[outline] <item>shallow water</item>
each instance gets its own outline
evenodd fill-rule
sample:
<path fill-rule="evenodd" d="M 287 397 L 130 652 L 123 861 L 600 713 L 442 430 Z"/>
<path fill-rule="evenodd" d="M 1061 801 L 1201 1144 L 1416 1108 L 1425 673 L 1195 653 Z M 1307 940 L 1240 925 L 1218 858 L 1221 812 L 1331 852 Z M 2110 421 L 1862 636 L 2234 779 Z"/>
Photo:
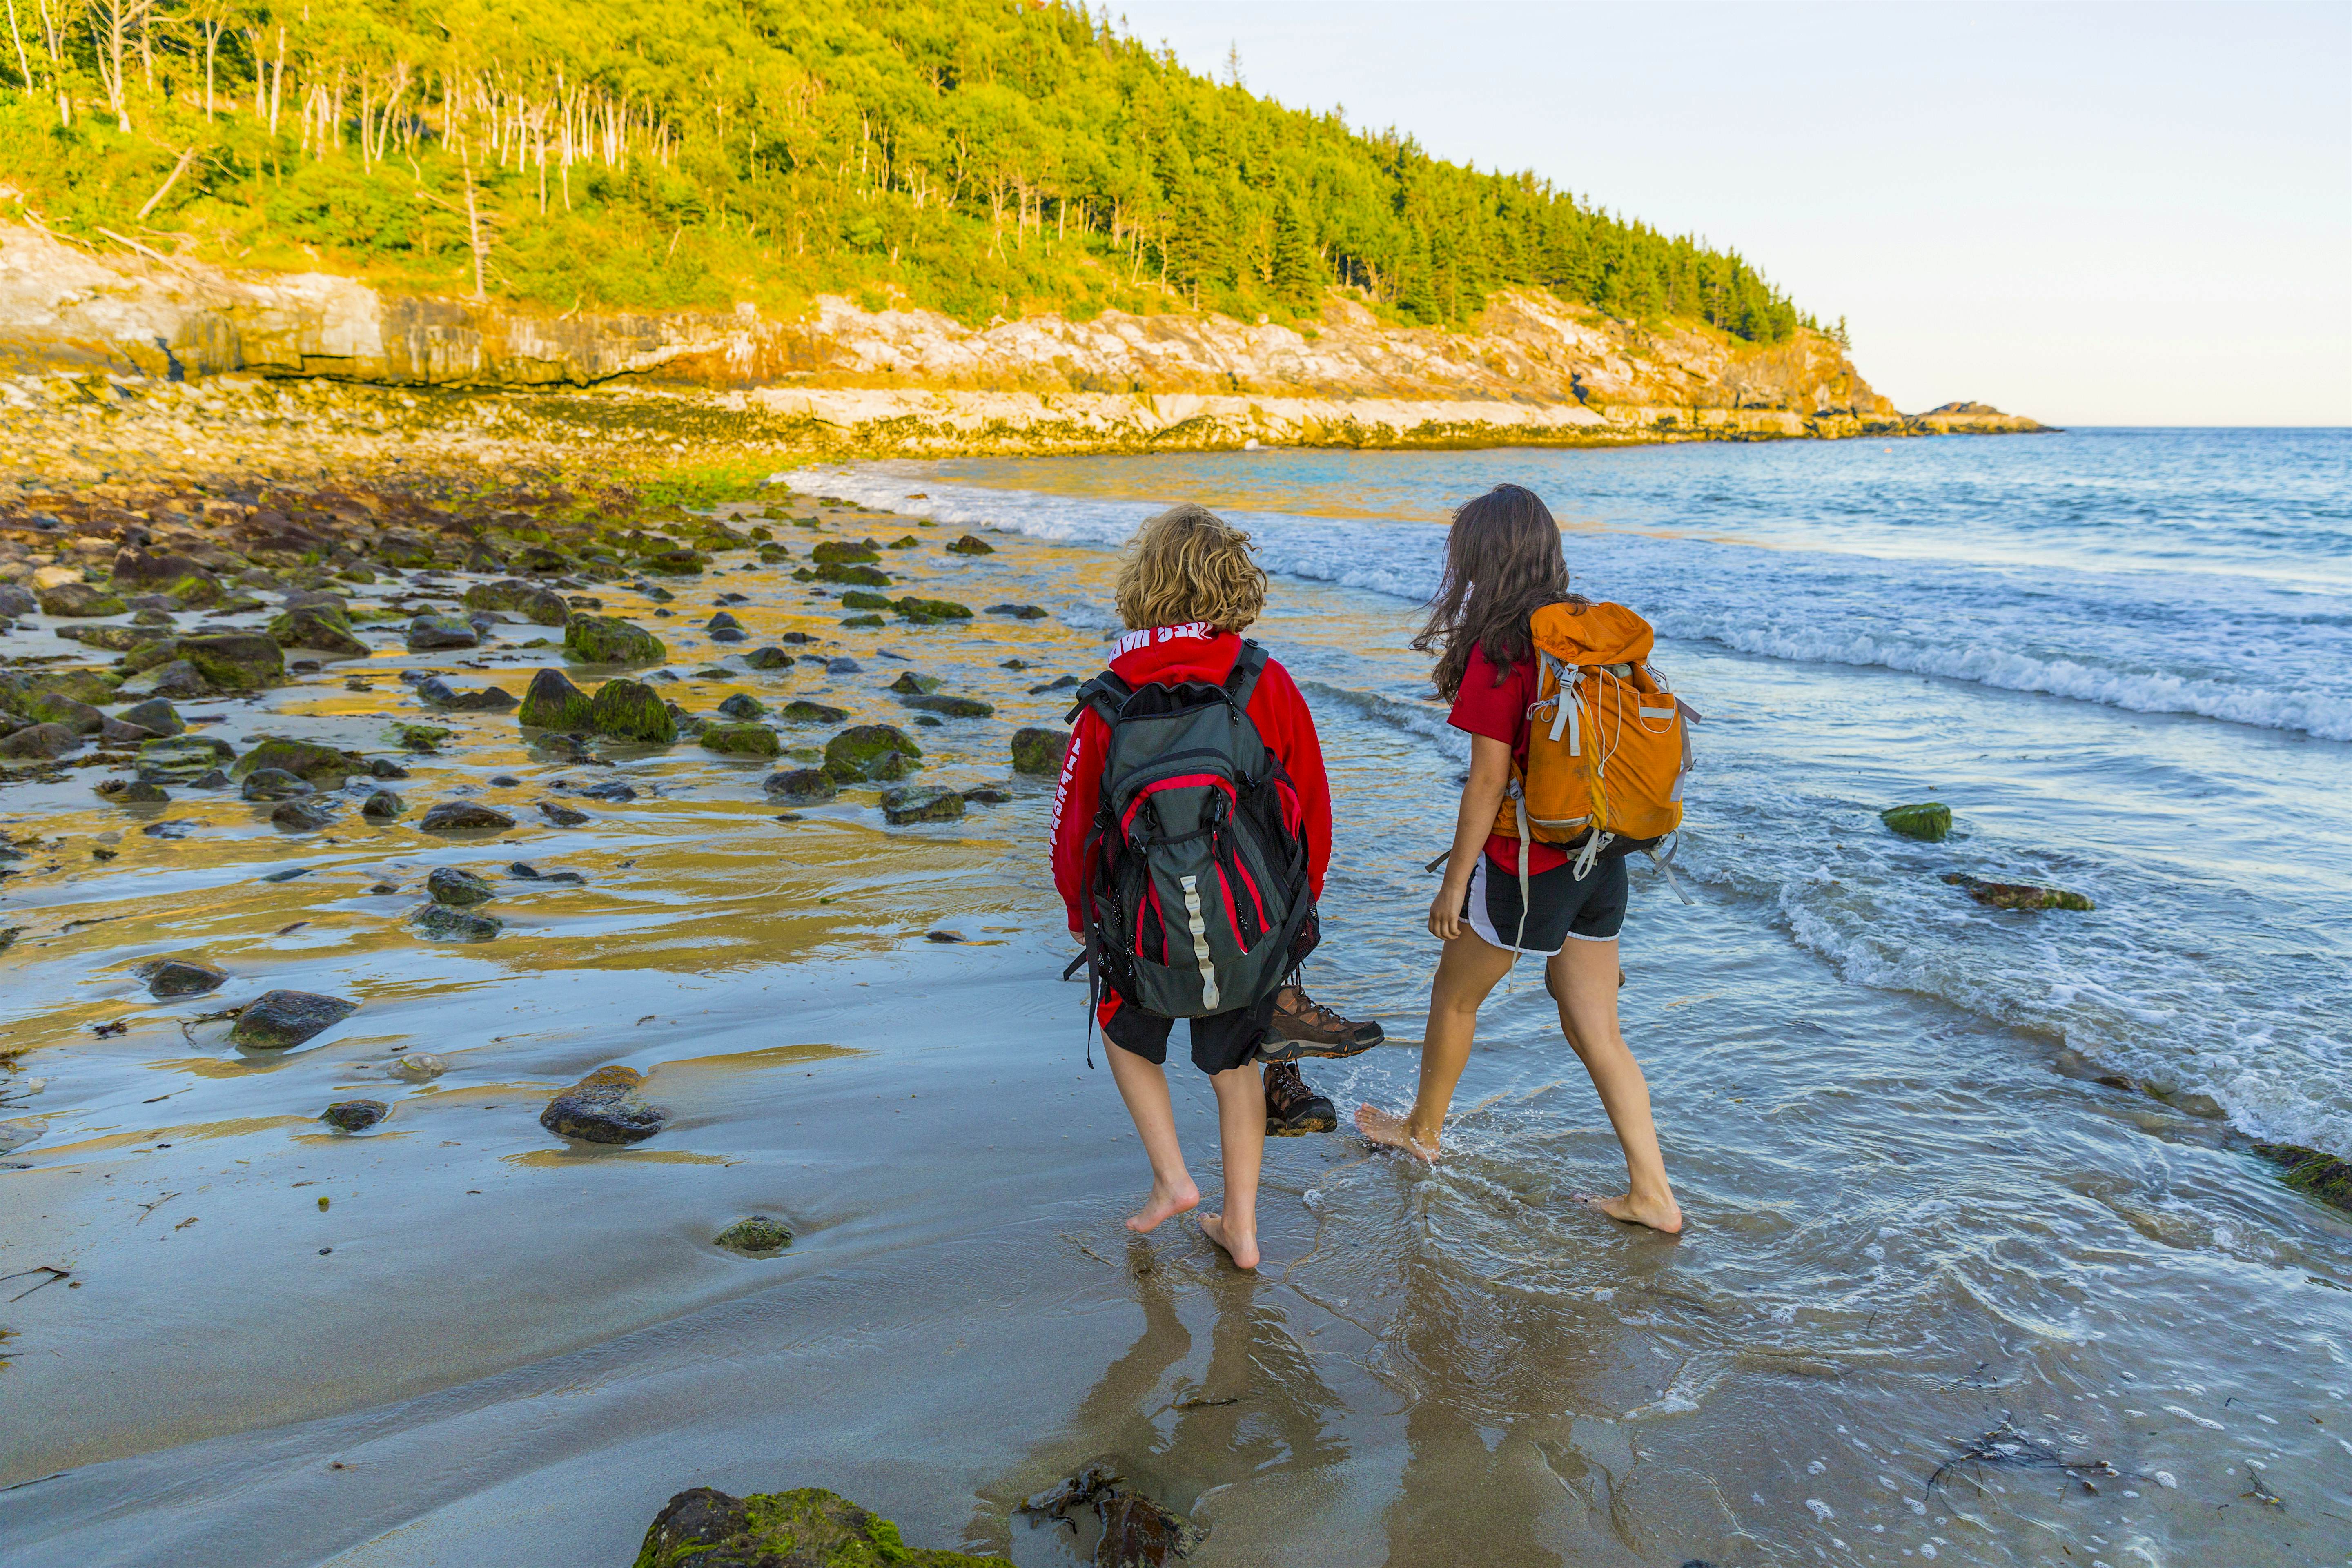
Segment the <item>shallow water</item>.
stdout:
<path fill-rule="evenodd" d="M 751 767 L 680 747 L 593 770 L 535 761 L 508 717 L 459 716 L 467 738 L 400 786 L 415 809 L 466 788 L 511 808 L 612 771 L 658 789 L 569 832 L 525 823 L 496 842 L 437 843 L 403 825 L 287 839 L 246 805 L 174 802 L 192 837 L 158 841 L 76 783 L 9 792 L 0 822 L 62 840 L 7 881 L 0 1046 L 26 1046 L 45 1131 L 0 1173 L 5 1272 L 50 1262 L 76 1272 L 0 1310 L 15 1359 L 0 1379 L 12 1562 L 617 1563 L 671 1491 L 828 1484 L 901 1521 L 909 1540 L 1067 1563 L 1085 1544 L 1013 1517 L 1014 1503 L 1098 1454 L 1211 1530 L 1196 1563 L 2303 1563 L 2352 1558 L 2352 1222 L 2287 1190 L 2210 1122 L 2084 1074 L 2168 1072 L 2247 1126 L 2349 1151 L 2340 1061 L 2347 885 L 2337 740 L 1870 665 L 1785 658 L 1677 632 L 1660 658 L 1708 721 L 1684 868 L 1695 903 L 1637 876 L 1622 1003 L 1693 1229 L 1679 1243 L 1624 1232 L 1572 1201 L 1622 1176 L 1613 1141 L 1529 971 L 1491 1004 L 1462 1095 L 1454 1159 L 1422 1171 L 1333 1136 L 1269 1145 L 1263 1277 L 1237 1277 L 1179 1224 L 1136 1243 L 1118 1225 L 1144 1173 L 1107 1073 L 1089 1072 L 1042 851 L 1043 789 L 939 827 L 886 829 L 866 792 L 778 824 Z M 1538 468 L 1561 511 L 1652 527 L 1562 496 L 1635 460 L 1704 466 L 1720 515 L 1802 489 L 1801 463 L 1867 455 L 1797 447 L 1350 458 L 1212 458 L 873 470 L 799 483 L 1022 528 L 977 562 L 922 549 L 919 593 L 1048 605 L 1053 623 L 844 633 L 780 574 L 743 570 L 683 592 L 663 632 L 684 675 L 712 653 L 689 631 L 724 587 L 758 643 L 793 626 L 835 638 L 866 669 L 704 680 L 681 703 L 806 695 L 897 722 L 887 647 L 1000 710 L 919 732 L 943 783 L 1001 781 L 1006 731 L 1061 713 L 1034 685 L 1097 659 L 1115 520 L 1181 490 L 1249 500 L 1282 575 L 1263 636 L 1309 686 L 1344 808 L 1315 991 L 1413 1040 L 1432 953 L 1419 926 L 1462 752 L 1421 690 L 1402 596 L 1447 486 Z M 565 1152 L 534 1121 L 548 1090 L 607 1060 L 640 1066 L 677 1120 L 633 1151 Z M 428 866 L 515 861 L 583 872 L 584 888 L 501 882 L 505 935 L 476 947 L 420 942 L 399 922 Z M 362 1011 L 286 1060 L 250 1060 L 184 1017 L 277 984 L 352 994 Z M 383 749 L 381 711 L 415 718 L 386 655 L 370 697 L 326 681 L 224 709 L 226 733 L 310 732 Z M 2099 899 L 2093 916 L 1990 914 L 1934 879 L 1947 867 L 2057 880 Z M 235 975 L 217 1001 L 149 1004 L 128 968 L 161 952 L 205 952 Z M 1410 1093 L 1412 1051 L 1307 1069 L 1343 1109 Z M 2105 1473 L 1944 1462 L 2003 1422 Z M 1967 834 L 1938 847 L 1887 838 L 1874 810 L 1935 788 Z M 1884 559 L 1780 538 L 1736 549 L 1780 572 L 1885 573 Z M 709 1237 L 753 1210 L 790 1219 L 800 1239 L 766 1263 L 718 1252 Z M 1601 573 L 1691 541 L 1582 531 L 1595 590 L 1646 603 Z M 327 1136 L 318 1106 L 353 1091 L 395 1102 L 379 1132 Z M 1213 1190 L 1213 1118 L 1204 1086 L 1176 1075 L 1188 1145 Z M 414 1089 L 382 1074 L 393 1046 L 443 1054 L 451 1072 Z M 2058 443 L 1907 442 L 1960 459 Z"/>

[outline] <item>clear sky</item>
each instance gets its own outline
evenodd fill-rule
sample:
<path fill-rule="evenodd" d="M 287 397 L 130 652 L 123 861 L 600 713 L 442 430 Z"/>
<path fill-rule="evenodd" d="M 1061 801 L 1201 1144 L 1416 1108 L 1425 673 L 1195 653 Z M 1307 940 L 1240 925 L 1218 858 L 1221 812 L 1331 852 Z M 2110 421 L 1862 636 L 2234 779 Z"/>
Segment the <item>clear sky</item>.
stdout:
<path fill-rule="evenodd" d="M 1251 90 L 1304 109 L 1343 107 L 1351 125 L 1397 126 L 1437 157 L 1538 174 L 1622 214 L 1738 248 L 1807 310 L 1848 321 L 1860 370 L 1906 412 L 1968 397 L 2059 424 L 2352 424 L 2352 4 L 1463 4 L 1446 0 L 1129 0 L 1129 30 L 1221 77 L 1233 47 Z"/>

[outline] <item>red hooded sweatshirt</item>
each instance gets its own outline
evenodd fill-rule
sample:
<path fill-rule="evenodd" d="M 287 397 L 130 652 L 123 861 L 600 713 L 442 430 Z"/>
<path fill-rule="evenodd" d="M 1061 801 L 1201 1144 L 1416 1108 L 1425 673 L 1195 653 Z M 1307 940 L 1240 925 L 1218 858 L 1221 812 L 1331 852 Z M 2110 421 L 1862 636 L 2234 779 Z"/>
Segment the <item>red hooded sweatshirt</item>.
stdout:
<path fill-rule="evenodd" d="M 1303 697 L 1282 664 L 1269 658 L 1245 710 L 1264 741 L 1287 773 L 1298 794 L 1313 894 L 1319 900 L 1329 857 L 1332 818 L 1327 774 L 1313 721 Z M 1079 714 L 1064 762 L 1052 817 L 1052 865 L 1073 934 L 1083 934 L 1086 917 L 1080 900 L 1086 873 L 1087 838 L 1099 803 L 1108 725 L 1090 706 Z M 1171 684 L 1191 680 L 1222 684 L 1240 655 L 1242 638 L 1200 622 L 1128 632 L 1115 645 L 1109 668 L 1134 688 L 1152 681 Z"/>

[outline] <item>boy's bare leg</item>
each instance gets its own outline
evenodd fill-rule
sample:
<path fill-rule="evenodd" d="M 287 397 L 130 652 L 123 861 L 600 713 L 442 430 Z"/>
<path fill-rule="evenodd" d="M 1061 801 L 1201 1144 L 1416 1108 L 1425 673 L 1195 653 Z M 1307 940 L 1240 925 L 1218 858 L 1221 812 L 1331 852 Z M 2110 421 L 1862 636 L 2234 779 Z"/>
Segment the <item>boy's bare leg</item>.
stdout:
<path fill-rule="evenodd" d="M 1618 943 L 1570 939 L 1547 966 L 1547 983 L 1559 1005 L 1563 1032 L 1588 1070 L 1622 1147 L 1629 1173 L 1629 1190 L 1622 1196 L 1593 1200 L 1593 1205 L 1613 1218 L 1670 1234 L 1681 1231 L 1684 1220 L 1668 1182 L 1655 1132 L 1645 1079 L 1620 1033 L 1617 1000 L 1619 981 Z"/>
<path fill-rule="evenodd" d="M 1125 1222 L 1130 1230 L 1147 1234 L 1172 1215 L 1192 1209 L 1199 1201 L 1199 1193 L 1184 1164 L 1163 1068 L 1106 1039 L 1107 1058 L 1116 1082 L 1135 1123 L 1153 1173 L 1153 1184 L 1142 1206 Z"/>
<path fill-rule="evenodd" d="M 1438 1157 L 1443 1123 L 1472 1046 L 1479 1006 L 1510 968 L 1511 953 L 1486 942 L 1466 927 L 1445 944 L 1433 985 L 1414 1106 L 1405 1118 L 1364 1104 L 1356 1114 L 1360 1131 L 1373 1142 L 1402 1149 L 1432 1162 Z"/>
<path fill-rule="evenodd" d="M 1265 1135 L 1265 1114 L 1260 1068 L 1254 1061 L 1211 1077 L 1218 1103 L 1224 1181 L 1223 1211 L 1199 1215 L 1200 1228 L 1243 1269 L 1255 1269 L 1261 1259 L 1256 1229 L 1255 1204 Z"/>

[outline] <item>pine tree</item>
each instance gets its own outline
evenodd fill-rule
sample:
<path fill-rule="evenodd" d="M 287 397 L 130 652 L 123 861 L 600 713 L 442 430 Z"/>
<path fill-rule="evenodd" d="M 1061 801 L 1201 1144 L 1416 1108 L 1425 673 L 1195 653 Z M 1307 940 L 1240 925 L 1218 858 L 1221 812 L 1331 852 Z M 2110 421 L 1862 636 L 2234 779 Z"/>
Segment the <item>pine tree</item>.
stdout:
<path fill-rule="evenodd" d="M 1328 269 L 1316 247 L 1310 224 L 1296 195 L 1284 196 L 1276 225 L 1270 288 L 1276 300 L 1300 316 L 1314 317 L 1319 313 L 1322 288 L 1329 281 Z"/>

